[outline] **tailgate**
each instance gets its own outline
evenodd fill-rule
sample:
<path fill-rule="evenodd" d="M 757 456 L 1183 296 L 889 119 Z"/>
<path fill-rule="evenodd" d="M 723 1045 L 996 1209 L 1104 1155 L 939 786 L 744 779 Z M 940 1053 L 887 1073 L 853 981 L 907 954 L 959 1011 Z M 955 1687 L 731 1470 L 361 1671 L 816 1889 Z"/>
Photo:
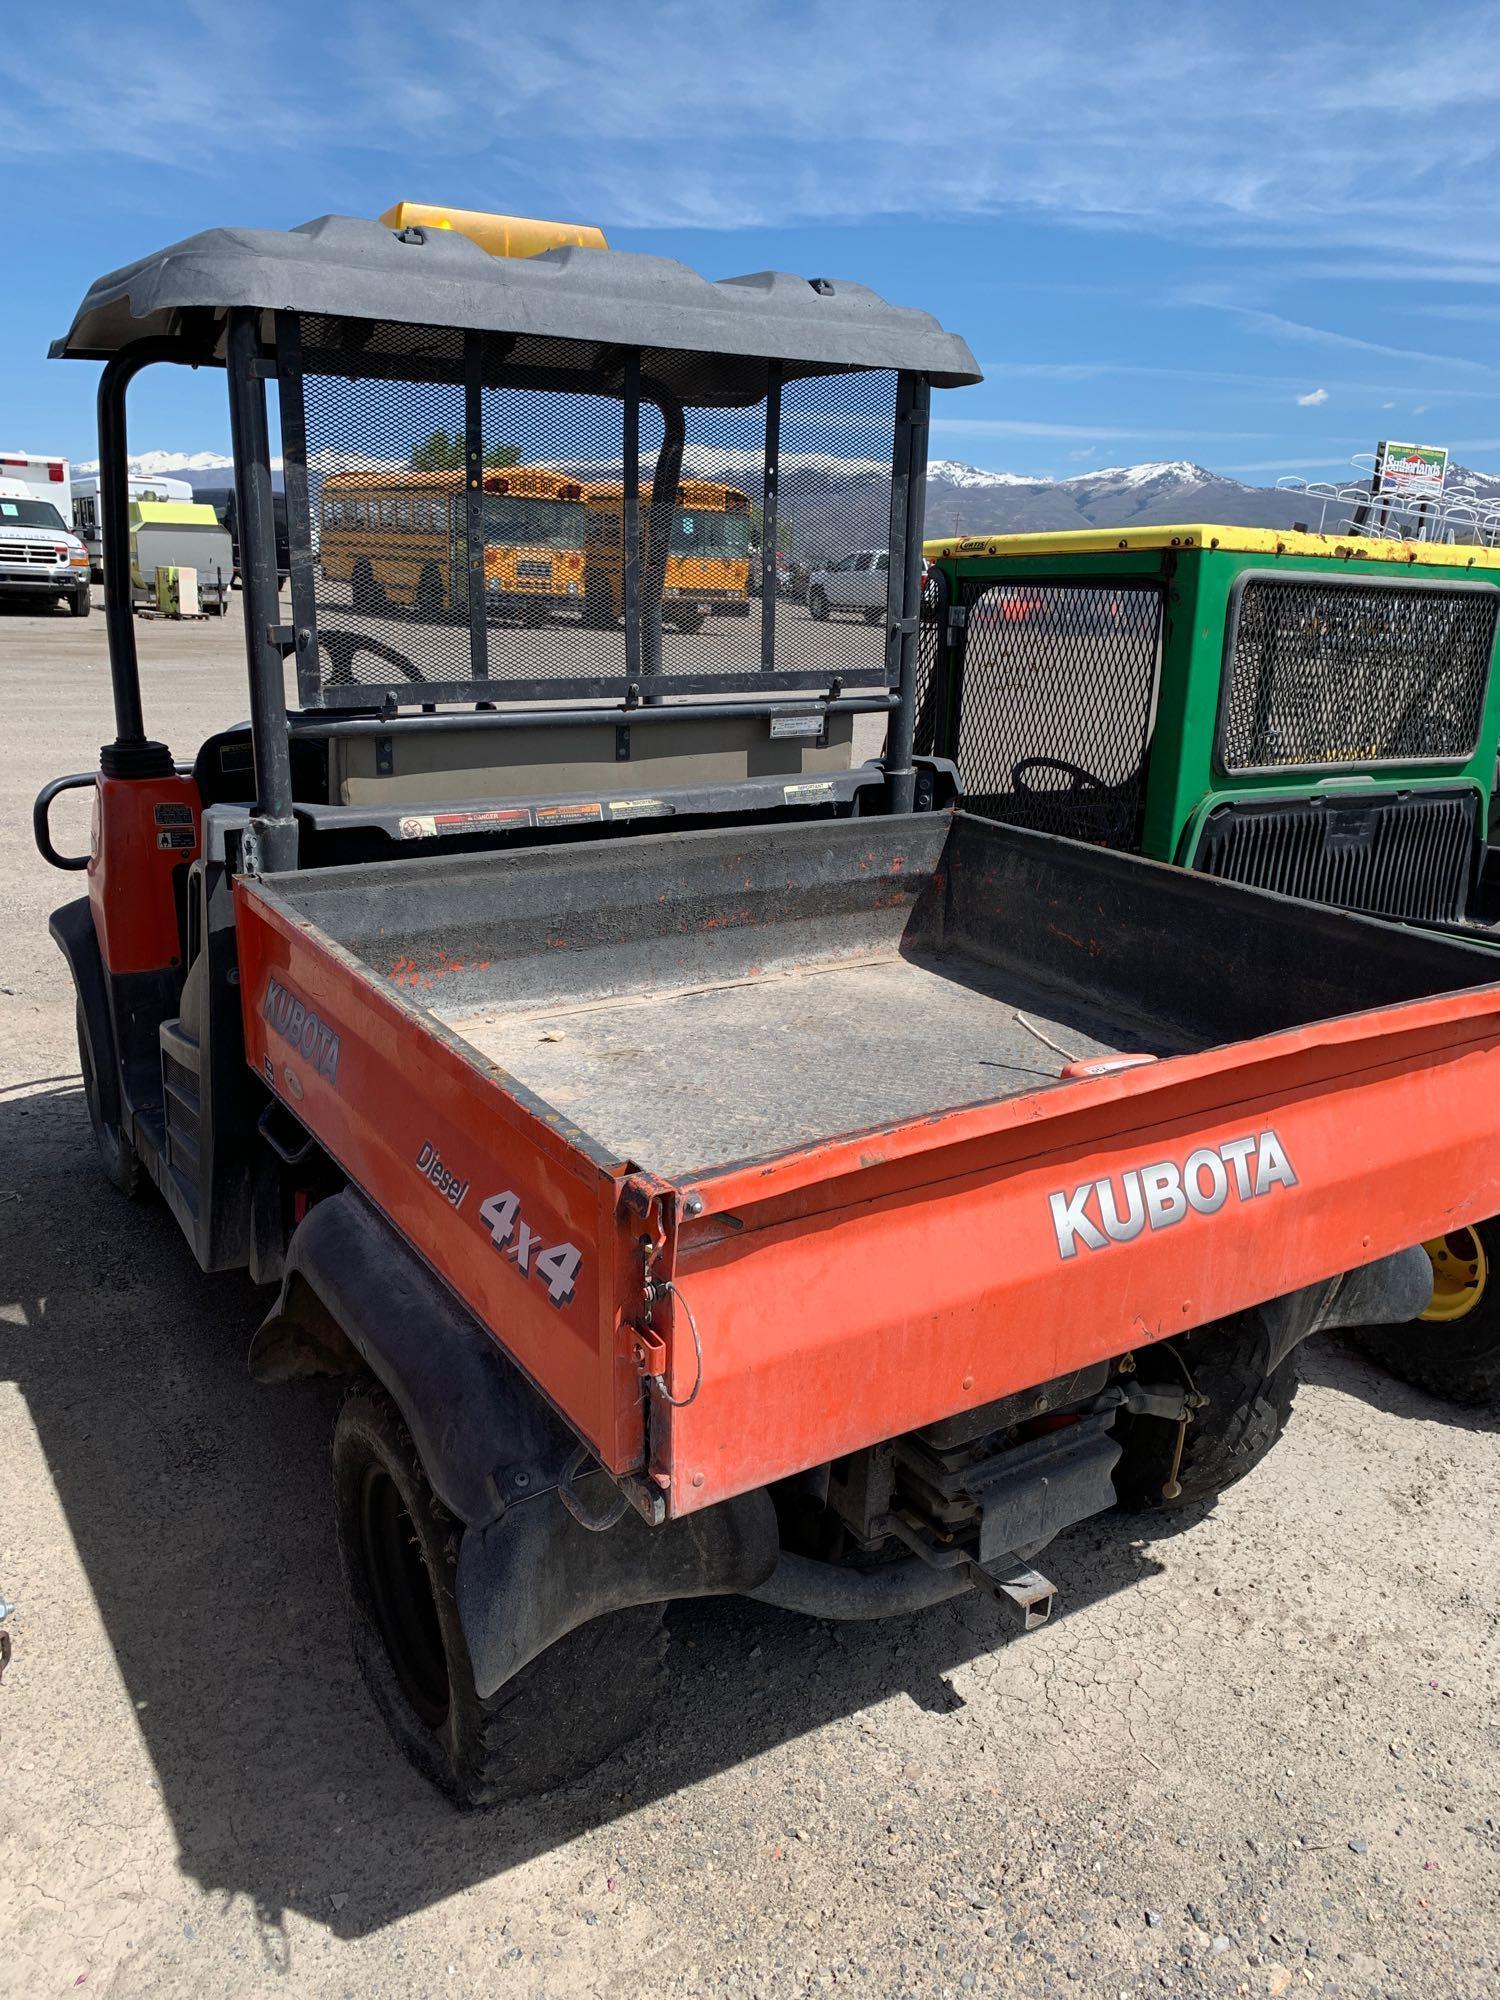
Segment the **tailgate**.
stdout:
<path fill-rule="evenodd" d="M 698 1179 L 677 1225 L 671 1322 L 657 1314 L 673 1352 L 672 1392 L 687 1396 L 695 1374 L 690 1309 L 702 1351 L 702 1386 L 688 1407 L 653 1416 L 654 1469 L 681 1513 L 1355 1267 L 1500 1210 L 1494 1107 L 1500 1088 L 1500 989 L 1487 988 L 1358 1015 L 812 1149 Z"/>

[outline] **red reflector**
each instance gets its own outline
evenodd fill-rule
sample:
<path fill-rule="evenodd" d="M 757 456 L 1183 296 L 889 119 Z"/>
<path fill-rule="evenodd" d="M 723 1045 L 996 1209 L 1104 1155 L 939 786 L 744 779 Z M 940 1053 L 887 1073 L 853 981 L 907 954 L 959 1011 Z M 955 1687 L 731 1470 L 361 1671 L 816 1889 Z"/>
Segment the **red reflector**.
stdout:
<path fill-rule="evenodd" d="M 49 481 L 53 483 L 62 483 L 64 479 L 64 467 L 62 463 L 50 462 L 48 469 Z"/>

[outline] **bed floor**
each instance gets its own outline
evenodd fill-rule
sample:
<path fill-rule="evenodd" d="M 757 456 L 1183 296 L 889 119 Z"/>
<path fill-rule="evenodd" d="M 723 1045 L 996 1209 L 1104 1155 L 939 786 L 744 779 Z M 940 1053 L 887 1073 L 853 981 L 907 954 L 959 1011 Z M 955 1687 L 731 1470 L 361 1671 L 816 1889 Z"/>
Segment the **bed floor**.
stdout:
<path fill-rule="evenodd" d="M 1170 1053 L 1160 1033 L 1117 1027 L 1045 1000 L 1013 975 L 950 955 L 923 961 L 894 954 L 858 962 L 762 975 L 684 991 L 655 991 L 536 1011 L 470 1013 L 445 1024 L 617 1156 L 673 1178 L 978 1101 L 1016 1096 L 1054 1083 L 1064 1062 L 1108 1052 Z"/>

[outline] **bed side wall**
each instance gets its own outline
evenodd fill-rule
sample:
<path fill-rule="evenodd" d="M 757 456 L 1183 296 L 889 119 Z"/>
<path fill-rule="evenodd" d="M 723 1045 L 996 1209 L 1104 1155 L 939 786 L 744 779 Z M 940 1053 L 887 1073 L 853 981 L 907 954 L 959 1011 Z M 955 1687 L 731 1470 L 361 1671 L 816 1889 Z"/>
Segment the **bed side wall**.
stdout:
<path fill-rule="evenodd" d="M 1464 942 L 1219 881 L 1150 861 L 958 815 L 950 845 L 942 917 L 943 942 L 990 964 L 1011 964 L 1047 988 L 1120 1020 L 1158 1021 L 1188 1042 L 1205 1047 L 1432 994 L 1491 984 L 1500 978 L 1500 955 Z M 922 919 L 930 936 L 936 912 Z"/>

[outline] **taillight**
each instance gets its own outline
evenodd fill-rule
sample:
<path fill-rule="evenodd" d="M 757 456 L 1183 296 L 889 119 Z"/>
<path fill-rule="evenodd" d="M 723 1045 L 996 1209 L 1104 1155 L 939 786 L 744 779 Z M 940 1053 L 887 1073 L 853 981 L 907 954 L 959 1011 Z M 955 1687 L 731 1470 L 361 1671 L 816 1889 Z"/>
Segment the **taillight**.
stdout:
<path fill-rule="evenodd" d="M 65 474 L 63 464 L 59 462 L 49 462 L 48 475 L 50 483 L 63 483 Z"/>

